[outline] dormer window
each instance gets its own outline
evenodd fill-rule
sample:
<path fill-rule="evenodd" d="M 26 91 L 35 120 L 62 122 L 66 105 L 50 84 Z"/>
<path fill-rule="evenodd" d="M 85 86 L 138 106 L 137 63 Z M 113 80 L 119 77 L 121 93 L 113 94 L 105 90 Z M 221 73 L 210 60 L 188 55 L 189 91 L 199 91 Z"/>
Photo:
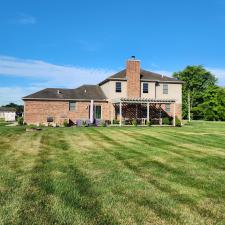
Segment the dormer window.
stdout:
<path fill-rule="evenodd" d="M 143 83 L 143 93 L 148 93 L 148 83 Z"/>
<path fill-rule="evenodd" d="M 121 87 L 121 82 L 116 82 L 116 92 L 121 92 L 122 88 Z"/>

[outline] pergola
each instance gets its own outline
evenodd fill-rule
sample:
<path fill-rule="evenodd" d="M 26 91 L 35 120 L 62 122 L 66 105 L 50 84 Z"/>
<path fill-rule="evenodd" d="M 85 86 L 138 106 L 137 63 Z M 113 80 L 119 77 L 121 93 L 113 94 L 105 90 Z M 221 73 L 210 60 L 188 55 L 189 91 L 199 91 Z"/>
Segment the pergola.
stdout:
<path fill-rule="evenodd" d="M 142 98 L 120 98 L 118 99 L 114 99 L 112 102 L 113 105 L 119 105 L 119 114 L 120 118 L 119 123 L 121 127 L 122 125 L 122 108 L 123 104 L 129 105 L 130 104 L 134 104 L 138 105 L 139 104 L 141 105 L 146 104 L 147 108 L 147 121 L 151 120 L 150 119 L 150 104 L 159 104 L 161 108 L 161 104 L 173 104 L 173 126 L 177 125 L 175 124 L 176 106 L 176 100 L 174 99 L 160 99 Z M 112 113 L 111 115 L 111 121 L 113 120 Z"/>

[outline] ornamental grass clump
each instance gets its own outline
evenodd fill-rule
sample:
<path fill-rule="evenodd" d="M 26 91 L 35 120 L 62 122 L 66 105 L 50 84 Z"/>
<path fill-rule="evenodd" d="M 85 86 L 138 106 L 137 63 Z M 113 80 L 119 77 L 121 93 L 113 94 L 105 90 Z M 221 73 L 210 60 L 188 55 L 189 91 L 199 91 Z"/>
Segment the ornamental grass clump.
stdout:
<path fill-rule="evenodd" d="M 24 125 L 24 121 L 23 117 L 18 117 L 17 122 L 19 123 L 17 124 L 21 126 Z"/>
<path fill-rule="evenodd" d="M 132 125 L 136 127 L 137 125 L 137 120 L 135 119 L 133 120 L 132 121 Z"/>
<path fill-rule="evenodd" d="M 65 119 L 63 123 L 63 125 L 64 127 L 68 127 L 69 125 L 68 120 Z"/>
<path fill-rule="evenodd" d="M 82 127 L 87 127 L 87 123 L 84 119 L 84 121 L 82 121 Z"/>
<path fill-rule="evenodd" d="M 177 117 L 175 117 L 175 123 L 176 127 L 181 127 L 181 120 Z"/>

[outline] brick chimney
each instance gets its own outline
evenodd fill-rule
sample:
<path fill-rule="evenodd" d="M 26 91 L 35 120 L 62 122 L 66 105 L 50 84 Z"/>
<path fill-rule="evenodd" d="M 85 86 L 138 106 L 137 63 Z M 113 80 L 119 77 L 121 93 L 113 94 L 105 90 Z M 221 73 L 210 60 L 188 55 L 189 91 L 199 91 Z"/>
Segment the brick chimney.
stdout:
<path fill-rule="evenodd" d="M 134 55 L 133 57 L 132 55 L 131 59 L 127 60 L 126 69 L 127 87 L 127 97 L 130 98 L 137 98 L 141 97 L 141 92 L 140 75 L 140 60 L 136 60 Z"/>

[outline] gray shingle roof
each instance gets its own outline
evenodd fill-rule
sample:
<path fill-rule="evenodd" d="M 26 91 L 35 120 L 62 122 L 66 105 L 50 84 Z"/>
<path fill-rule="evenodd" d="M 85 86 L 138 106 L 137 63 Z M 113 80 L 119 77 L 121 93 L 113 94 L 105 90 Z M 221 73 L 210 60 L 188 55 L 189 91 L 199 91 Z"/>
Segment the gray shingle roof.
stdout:
<path fill-rule="evenodd" d="M 157 81 L 162 82 L 170 82 L 179 83 L 183 83 L 182 81 L 178 80 L 175 78 L 170 77 L 162 75 L 152 72 L 141 69 L 140 74 L 141 80 Z M 123 70 L 109 77 L 100 83 L 100 85 L 103 84 L 109 80 L 126 80 L 126 69 Z"/>
<path fill-rule="evenodd" d="M 46 99 L 65 100 L 92 100 L 90 99 L 97 100 L 102 100 L 102 101 L 106 100 L 106 97 L 103 92 L 101 88 L 97 85 L 83 85 L 75 89 L 71 89 L 53 88 L 47 88 L 27 96 L 23 97 L 24 100 L 29 99 Z"/>
<path fill-rule="evenodd" d="M 0 112 L 16 112 L 16 109 L 15 108 L 7 107 L 0 107 Z"/>

